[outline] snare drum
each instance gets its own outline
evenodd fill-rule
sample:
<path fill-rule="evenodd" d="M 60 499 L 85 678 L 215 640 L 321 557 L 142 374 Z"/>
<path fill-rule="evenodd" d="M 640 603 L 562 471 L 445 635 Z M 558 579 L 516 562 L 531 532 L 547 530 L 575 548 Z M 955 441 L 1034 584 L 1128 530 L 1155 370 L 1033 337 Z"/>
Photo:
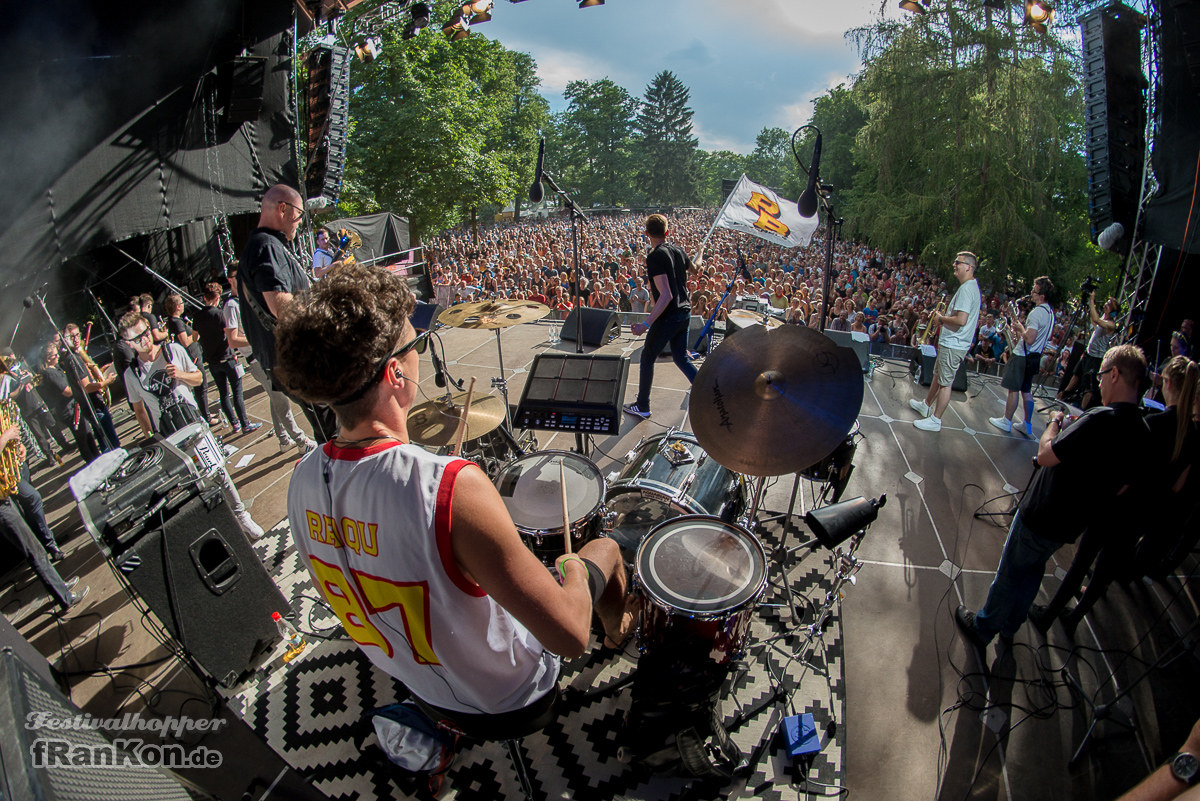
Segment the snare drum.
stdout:
<path fill-rule="evenodd" d="M 682 515 L 710 515 L 732 522 L 744 509 L 746 490 L 744 478 L 711 459 L 692 434 L 683 432 L 652 436 L 639 444 L 607 494 L 607 505 L 613 517 L 611 537 L 631 555 L 655 526 Z"/>
<path fill-rule="evenodd" d="M 636 582 L 646 601 L 637 641 L 644 654 L 662 648 L 676 659 L 691 660 L 708 659 L 723 666 L 741 657 L 755 607 L 766 586 L 766 553 L 758 538 L 743 528 L 711 516 L 683 516 L 657 526 L 641 544 L 636 557 Z"/>
<path fill-rule="evenodd" d="M 598 535 L 604 521 L 602 511 L 605 488 L 605 482 L 598 469 L 591 461 L 580 455 L 564 451 L 548 450 L 521 457 L 507 464 L 496 477 L 495 484 L 515 525 L 530 549 L 548 566 L 553 565 L 556 558 L 565 552 L 563 540 L 563 514 L 560 484 L 560 464 L 564 470 L 567 494 L 567 515 L 571 521 L 571 539 L 573 552 Z"/>
<path fill-rule="evenodd" d="M 202 477 L 210 477 L 223 468 L 225 461 L 223 450 L 206 424 L 201 422 L 195 422 L 185 426 L 167 437 L 167 441 L 176 446 L 191 457 L 197 471 Z"/>

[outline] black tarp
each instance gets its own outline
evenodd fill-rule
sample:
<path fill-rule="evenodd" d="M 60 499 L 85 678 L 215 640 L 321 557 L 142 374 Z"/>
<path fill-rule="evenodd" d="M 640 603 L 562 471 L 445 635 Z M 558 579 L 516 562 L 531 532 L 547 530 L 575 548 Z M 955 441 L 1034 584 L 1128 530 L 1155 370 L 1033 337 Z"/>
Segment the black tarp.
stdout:
<path fill-rule="evenodd" d="M 366 262 L 392 255 L 410 248 L 409 227 L 407 219 L 389 212 L 381 213 L 341 219 L 323 223 L 322 226 L 334 232 L 340 229 L 351 229 L 358 233 L 363 245 L 354 255 L 359 262 Z"/>
<path fill-rule="evenodd" d="M 205 218 L 256 213 L 263 190 L 275 182 L 297 182 L 293 118 L 290 107 L 292 1 L 288 0 L 47 0 L 10 5 L 0 34 L 0 73 L 7 110 L 0 117 L 0 142 L 6 159 L 0 194 L 0 310 L 0 332 L 11 332 L 23 298 L 47 282 L 47 303 L 53 306 L 61 295 L 82 290 L 63 263 L 87 261 L 87 254 L 109 243 L 182 228 Z M 261 113 L 246 122 L 226 119 L 228 65 L 241 54 L 264 58 Z"/>
<path fill-rule="evenodd" d="M 1149 241 L 1189 253 L 1200 253 L 1200 207 L 1195 202 L 1197 187 L 1200 181 L 1200 107 L 1197 103 L 1199 86 L 1187 66 L 1186 39 L 1190 36 L 1193 43 L 1200 34 L 1200 2 L 1164 2 L 1157 5 L 1162 16 L 1159 40 L 1161 73 L 1158 106 L 1160 122 L 1151 157 L 1154 174 L 1159 186 L 1156 196 L 1147 202 L 1144 213 L 1145 235 Z M 1194 42 L 1190 47 L 1200 49 Z"/>

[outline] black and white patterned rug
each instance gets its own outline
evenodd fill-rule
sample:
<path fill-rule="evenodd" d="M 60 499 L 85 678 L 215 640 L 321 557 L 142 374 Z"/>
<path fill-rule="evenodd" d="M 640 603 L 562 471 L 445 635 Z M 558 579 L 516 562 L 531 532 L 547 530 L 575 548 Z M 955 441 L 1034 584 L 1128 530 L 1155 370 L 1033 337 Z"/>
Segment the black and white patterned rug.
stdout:
<path fill-rule="evenodd" d="M 771 567 L 768 586 L 753 615 L 747 653 L 727 679 L 718 711 L 746 766 L 732 780 L 711 782 L 669 773 L 653 773 L 628 758 L 626 720 L 633 702 L 630 685 L 611 692 L 597 692 L 632 676 L 639 660 L 634 641 L 622 653 L 600 648 L 596 636 L 587 655 L 563 665 L 560 716 L 544 730 L 524 738 L 521 747 L 536 793 L 547 799 L 704 799 L 735 796 L 780 799 L 835 792 L 843 767 L 845 689 L 842 664 L 842 634 L 836 607 L 819 637 L 810 626 L 833 585 L 832 556 L 821 551 L 789 565 L 788 576 L 796 604 L 809 607 L 798 624 L 788 620 L 780 567 Z M 378 747 L 368 712 L 407 697 L 404 688 L 371 664 L 354 643 L 343 637 L 336 618 L 320 603 L 282 522 L 254 545 L 295 611 L 302 631 L 323 632 L 332 639 L 313 639 L 301 655 L 286 666 L 278 659 L 250 680 L 228 692 L 228 703 L 280 756 L 327 796 L 340 801 L 428 797 L 425 780 L 392 767 Z M 522 791 L 504 743 L 463 739 L 438 798 L 468 799 L 521 799 Z M 785 715 L 812 713 L 821 741 L 821 751 L 808 761 L 792 761 L 780 732 Z M 778 546 L 783 529 L 770 522 L 758 532 L 768 553 Z"/>

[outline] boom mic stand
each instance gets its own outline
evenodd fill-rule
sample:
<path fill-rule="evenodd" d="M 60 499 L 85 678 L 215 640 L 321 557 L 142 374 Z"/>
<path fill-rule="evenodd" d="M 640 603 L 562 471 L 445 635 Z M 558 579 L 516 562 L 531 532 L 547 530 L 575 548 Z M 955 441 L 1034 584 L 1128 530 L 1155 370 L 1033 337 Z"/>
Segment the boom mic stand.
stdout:
<path fill-rule="evenodd" d="M 576 353 L 583 353 L 583 346 L 582 327 L 583 317 L 580 305 L 579 286 L 582 279 L 579 257 L 579 223 L 585 218 L 582 210 L 565 190 L 561 189 L 550 172 L 543 169 L 541 176 L 543 181 L 548 184 L 552 191 L 560 197 L 565 207 L 570 211 L 572 230 L 573 271 L 575 279 L 573 289 L 574 307 L 576 314 Z M 580 434 L 577 438 L 582 442 L 582 438 Z M 583 451 L 581 443 L 579 452 Z"/>
<path fill-rule="evenodd" d="M 142 267 L 144 271 L 159 281 L 182 298 L 197 310 L 203 310 L 205 305 L 181 287 L 175 284 L 159 273 L 144 263 L 135 258 L 122 249 L 117 246 L 116 250 L 124 255 L 132 261 Z"/>

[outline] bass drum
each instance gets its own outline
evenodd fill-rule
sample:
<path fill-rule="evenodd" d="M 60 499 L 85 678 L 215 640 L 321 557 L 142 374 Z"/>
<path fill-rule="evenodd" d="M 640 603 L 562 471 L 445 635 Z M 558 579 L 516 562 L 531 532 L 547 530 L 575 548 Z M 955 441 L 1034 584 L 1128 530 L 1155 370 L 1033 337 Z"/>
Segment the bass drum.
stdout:
<path fill-rule="evenodd" d="M 606 500 L 611 520 L 611 537 L 619 544 L 629 560 L 653 528 L 671 519 L 684 515 L 710 515 L 731 523 L 743 513 L 747 492 L 744 478 L 712 460 L 691 433 L 675 432 L 650 437 L 638 445 L 607 493 Z"/>
<path fill-rule="evenodd" d="M 636 582 L 645 599 L 637 644 L 645 655 L 660 650 L 686 665 L 707 660 L 722 666 L 741 658 L 756 605 L 766 586 L 766 554 L 760 540 L 740 526 L 707 516 L 685 516 L 663 523 L 643 541 L 636 555 Z"/>

